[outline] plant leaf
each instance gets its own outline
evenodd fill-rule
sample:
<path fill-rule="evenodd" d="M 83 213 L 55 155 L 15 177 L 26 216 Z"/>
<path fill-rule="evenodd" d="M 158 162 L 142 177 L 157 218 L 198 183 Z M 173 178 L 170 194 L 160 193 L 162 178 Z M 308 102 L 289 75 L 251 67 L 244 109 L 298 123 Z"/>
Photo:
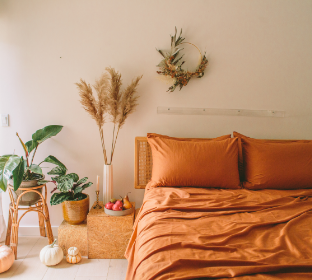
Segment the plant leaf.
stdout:
<path fill-rule="evenodd" d="M 52 181 L 47 180 L 41 180 L 39 181 L 38 182 L 39 185 L 45 184 Z"/>
<path fill-rule="evenodd" d="M 25 152 L 26 159 L 28 156 L 28 150 L 26 146 L 22 140 L 19 136 L 18 133 L 16 133 L 17 137 L 18 137 L 21 144 Z"/>
<path fill-rule="evenodd" d="M 40 168 L 41 167 L 35 164 L 33 164 L 29 167 L 27 168 L 33 172 L 33 173 L 42 174 L 42 169 Z"/>
<path fill-rule="evenodd" d="M 76 187 L 75 186 L 74 193 L 74 194 L 81 193 L 83 190 L 84 189 L 80 186 Z"/>
<path fill-rule="evenodd" d="M 79 180 L 79 176 L 75 173 L 70 173 L 66 175 L 68 178 L 72 178 L 74 182 L 77 182 Z"/>
<path fill-rule="evenodd" d="M 28 153 L 30 153 L 35 149 L 38 144 L 38 143 L 32 140 L 31 140 L 27 142 L 26 141 L 25 145 L 27 149 Z"/>
<path fill-rule="evenodd" d="M 82 190 L 83 190 L 89 187 L 94 183 L 91 182 L 89 182 L 87 183 L 82 186 Z"/>
<path fill-rule="evenodd" d="M 62 179 L 58 178 L 61 180 L 57 181 L 58 185 L 57 186 L 58 190 L 65 193 L 69 191 L 73 187 L 74 181 L 72 178 L 66 177 L 67 175 L 64 176 L 60 178 Z"/>
<path fill-rule="evenodd" d="M 85 183 L 88 179 L 88 177 L 85 177 L 81 179 L 77 182 L 77 186 Z"/>
<path fill-rule="evenodd" d="M 51 196 L 50 203 L 52 205 L 57 205 L 67 200 L 71 200 L 72 195 L 69 193 L 55 193 Z"/>
<path fill-rule="evenodd" d="M 7 187 L 7 181 L 10 177 L 11 176 L 14 169 L 20 164 L 21 160 L 18 156 L 14 155 L 5 155 L 0 157 L 0 188 L 4 191 L 6 191 Z"/>
<path fill-rule="evenodd" d="M 57 166 L 55 167 L 46 174 L 51 175 L 57 175 L 62 176 L 66 174 L 67 169 L 60 166 Z"/>
<path fill-rule="evenodd" d="M 82 193 L 78 193 L 74 195 L 74 200 L 81 200 L 86 198 L 88 196 L 86 194 Z"/>
<path fill-rule="evenodd" d="M 43 160 L 43 162 L 51 163 L 56 165 L 62 167 L 67 170 L 66 166 L 55 157 L 51 155 L 48 156 L 48 157 Z"/>
<path fill-rule="evenodd" d="M 156 49 L 164 58 L 166 58 L 162 50 Z"/>
<path fill-rule="evenodd" d="M 49 125 L 51 126 L 47 126 L 42 129 L 37 130 L 32 136 L 32 140 L 35 142 L 39 142 L 37 143 L 39 144 L 52 137 L 56 135 L 62 130 L 63 126 L 57 125 Z"/>
<path fill-rule="evenodd" d="M 26 161 L 22 159 L 24 158 L 22 157 L 20 162 L 16 168 L 12 171 L 13 177 L 13 183 L 14 191 L 16 191 L 19 187 L 22 181 L 23 181 L 23 177 L 26 166 Z"/>

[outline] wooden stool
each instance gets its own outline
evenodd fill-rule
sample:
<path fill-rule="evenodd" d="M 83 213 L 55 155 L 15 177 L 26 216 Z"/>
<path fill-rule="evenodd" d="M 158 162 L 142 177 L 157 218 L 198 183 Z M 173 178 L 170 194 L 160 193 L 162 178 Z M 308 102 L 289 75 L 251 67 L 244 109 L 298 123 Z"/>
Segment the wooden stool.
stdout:
<path fill-rule="evenodd" d="M 10 185 L 8 185 L 10 199 L 11 201 L 9 208 L 9 214 L 8 225 L 5 244 L 9 247 L 9 244 L 14 253 L 16 260 L 17 258 L 18 231 L 19 224 L 24 215 L 30 211 L 34 211 L 38 212 L 39 223 L 40 231 L 40 235 L 45 237 L 48 236 L 48 240 L 49 244 L 53 244 L 53 235 L 50 222 L 48 209 L 46 200 L 47 198 L 47 190 L 46 183 L 42 185 L 30 188 L 20 188 L 17 190 L 23 190 L 23 192 L 17 197 L 15 202 L 13 195 L 14 188 Z M 40 195 L 40 199 L 35 205 L 28 206 L 22 208 L 18 206 L 23 195 L 30 192 L 34 192 Z M 23 210 L 25 211 L 18 220 L 18 210 Z M 44 187 L 45 189 L 45 196 L 43 196 L 41 192 L 37 190 Z M 47 235 L 45 234 L 47 229 Z"/>

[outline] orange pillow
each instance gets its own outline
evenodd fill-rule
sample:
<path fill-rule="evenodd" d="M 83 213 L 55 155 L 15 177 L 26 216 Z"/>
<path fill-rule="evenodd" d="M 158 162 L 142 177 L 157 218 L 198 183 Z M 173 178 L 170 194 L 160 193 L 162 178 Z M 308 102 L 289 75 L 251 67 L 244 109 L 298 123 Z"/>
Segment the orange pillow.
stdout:
<path fill-rule="evenodd" d="M 283 140 L 263 139 L 257 139 L 249 137 L 246 136 L 234 131 L 233 134 L 234 137 L 238 137 L 238 161 L 239 171 L 241 182 L 245 181 L 245 177 L 244 170 L 245 170 L 244 163 L 245 160 L 243 155 L 244 145 L 245 141 L 249 140 L 250 141 L 254 141 L 260 143 L 277 143 L 281 144 L 290 143 L 312 143 L 312 141 L 308 140 Z"/>
<path fill-rule="evenodd" d="M 243 136 L 241 137 L 242 149 L 242 153 L 244 161 L 244 171 L 245 181 L 243 182 L 243 186 L 248 189 L 297 189 L 312 188 L 312 141 L 306 140 L 262 140 L 254 139 Z"/>
<path fill-rule="evenodd" d="M 219 141 L 217 140 L 222 140 L 226 139 L 231 138 L 231 134 L 225 135 L 215 138 L 182 138 L 172 137 L 164 135 L 153 133 L 149 133 L 148 132 L 147 137 L 151 138 L 152 137 L 157 137 L 169 139 L 183 141 L 198 141 L 198 142 L 214 140 Z"/>
<path fill-rule="evenodd" d="M 190 141 L 182 140 L 177 140 L 148 133 L 147 138 L 152 150 L 153 163 L 152 176 L 151 180 L 158 186 L 165 186 L 170 187 L 181 186 L 223 188 L 229 188 L 236 189 L 240 187 L 238 168 L 238 151 L 237 138 L 231 138 L 223 140 Z"/>

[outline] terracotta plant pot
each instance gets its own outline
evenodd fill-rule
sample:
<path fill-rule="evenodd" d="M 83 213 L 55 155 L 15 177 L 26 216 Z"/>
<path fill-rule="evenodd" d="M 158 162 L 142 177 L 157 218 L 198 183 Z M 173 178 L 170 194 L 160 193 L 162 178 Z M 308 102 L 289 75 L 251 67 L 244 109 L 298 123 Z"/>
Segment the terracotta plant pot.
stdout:
<path fill-rule="evenodd" d="M 77 201 L 66 201 L 62 203 L 63 213 L 64 220 L 68 223 L 74 225 L 82 223 L 87 217 L 87 215 L 89 211 L 89 196 L 87 195 L 85 199 Z"/>
<path fill-rule="evenodd" d="M 19 205 L 26 206 L 30 206 L 36 204 L 40 199 L 41 198 L 40 195 L 34 192 L 29 192 L 24 195 L 21 198 L 19 202 Z M 38 186 L 38 181 L 45 179 L 43 175 L 42 178 L 33 180 L 26 181 L 22 181 L 22 182 L 19 188 L 32 188 Z M 12 193 L 15 201 L 16 201 L 18 196 L 25 192 L 25 190 L 22 190 L 18 189 Z M 9 182 L 10 185 L 13 186 L 13 180 L 10 179 Z M 40 188 L 35 190 L 39 192 L 42 193 L 42 188 Z"/>

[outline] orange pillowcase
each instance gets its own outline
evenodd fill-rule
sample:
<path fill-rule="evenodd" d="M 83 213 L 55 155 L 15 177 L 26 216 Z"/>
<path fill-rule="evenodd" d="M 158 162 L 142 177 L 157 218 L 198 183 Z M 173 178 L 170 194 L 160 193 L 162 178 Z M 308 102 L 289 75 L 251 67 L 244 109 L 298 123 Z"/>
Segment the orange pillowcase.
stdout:
<path fill-rule="evenodd" d="M 238 168 L 238 138 L 230 138 L 223 140 L 219 138 L 202 140 L 195 139 L 191 140 L 178 139 L 173 139 L 167 136 L 163 136 L 155 134 L 148 134 L 147 138 L 152 150 L 153 163 L 152 176 L 151 180 L 158 186 L 162 186 L 173 187 L 177 186 L 200 187 L 227 188 L 236 189 L 240 187 Z"/>
<path fill-rule="evenodd" d="M 155 137 L 159 137 L 165 139 L 169 139 L 183 141 L 194 141 L 203 142 L 213 140 L 217 141 L 221 140 L 225 140 L 226 139 L 231 138 L 231 134 L 225 135 L 215 138 L 182 138 L 172 137 L 164 135 L 153 133 L 148 133 L 147 136 L 149 138 Z"/>
<path fill-rule="evenodd" d="M 252 189 L 293 189 L 312 188 L 312 141 L 306 140 L 266 140 L 249 138 L 234 131 L 233 135 L 239 138 L 239 158 L 240 174 L 245 188 Z"/>

